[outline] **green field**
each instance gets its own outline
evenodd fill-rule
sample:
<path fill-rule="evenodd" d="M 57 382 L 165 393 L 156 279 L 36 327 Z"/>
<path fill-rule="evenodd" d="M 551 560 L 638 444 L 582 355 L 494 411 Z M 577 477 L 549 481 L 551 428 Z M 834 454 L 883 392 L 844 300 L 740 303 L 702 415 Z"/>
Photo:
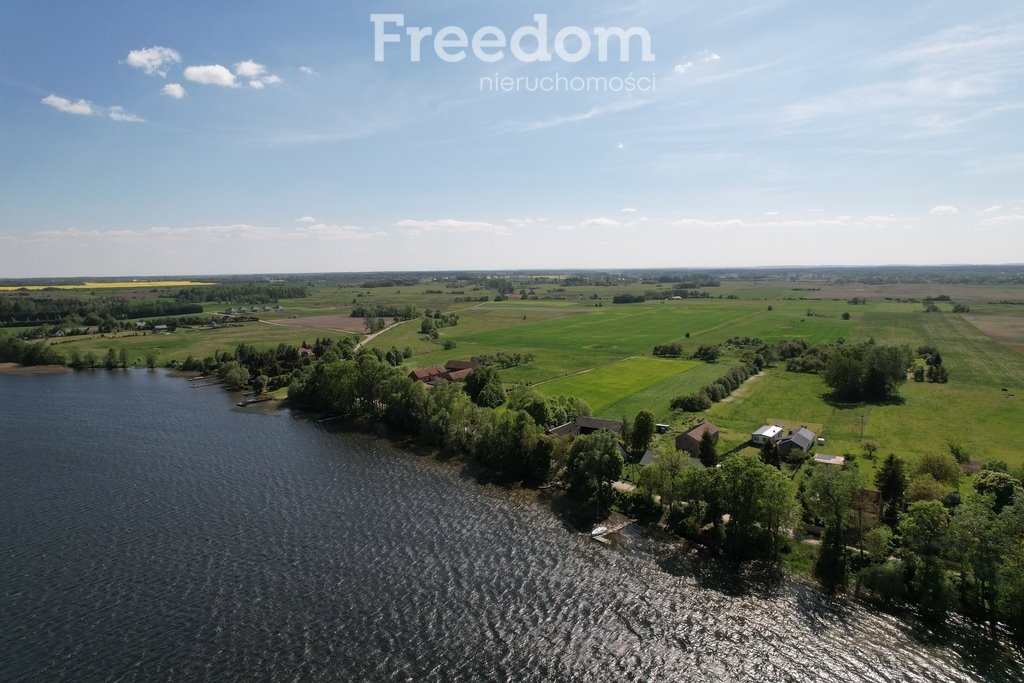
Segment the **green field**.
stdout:
<path fill-rule="evenodd" d="M 688 354 L 701 344 L 718 344 L 734 337 L 756 337 L 768 342 L 799 338 L 813 344 L 874 339 L 879 343 L 932 344 L 939 347 L 950 375 L 949 385 L 905 383 L 900 402 L 884 405 L 839 405 L 832 403 L 820 377 L 770 369 L 709 410 L 706 416 L 724 429 L 724 446 L 737 445 L 769 418 L 822 426 L 826 452 L 859 453 L 864 440 L 877 441 L 883 453 L 894 452 L 910 458 L 927 451 L 944 451 L 954 441 L 978 460 L 998 458 L 1024 466 L 1024 406 L 1024 357 L 1018 352 L 1021 306 L 1004 302 L 1024 301 L 1024 286 L 865 285 L 816 279 L 724 280 L 709 298 L 613 305 L 610 297 L 623 292 L 640 293 L 668 285 L 633 282 L 561 286 L 554 276 L 520 276 L 514 287 L 533 296 L 529 300 L 477 301 L 494 293 L 479 280 L 443 281 L 420 277 L 417 284 L 366 288 L 343 278 L 311 278 L 309 297 L 279 302 L 283 310 L 259 313 L 266 321 L 350 313 L 354 304 L 411 305 L 460 313 L 459 325 L 441 329 L 438 340 L 421 334 L 418 319 L 400 324 L 370 342 L 371 348 L 411 348 L 410 368 L 498 352 L 532 354 L 532 362 L 501 371 L 506 384 L 526 383 L 547 394 L 570 394 L 586 400 L 597 414 L 617 419 L 650 409 L 659 421 L 681 428 L 696 416 L 670 412 L 669 400 L 711 384 L 738 362 L 738 352 L 727 351 L 717 363 L 652 358 L 653 345 L 678 341 Z M 141 364 L 147 353 L 155 353 L 160 364 L 189 355 L 204 357 L 244 342 L 264 348 L 345 334 L 322 329 L 286 327 L 251 322 L 217 329 L 182 328 L 172 334 L 95 335 L 46 340 L 66 352 L 72 348 L 104 355 L 108 348 L 125 348 L 134 362 Z M 920 302 L 906 300 L 946 294 L 972 305 L 968 317 L 953 313 L 951 302 L 939 302 L 940 313 L 924 313 Z M 135 301 L 157 295 L 142 282 L 113 294 Z M 93 296 L 104 292 L 65 290 L 59 296 Z M 205 312 L 218 313 L 227 305 L 206 303 Z M 847 303 L 853 296 L 868 298 L 866 306 Z M 17 334 L 18 328 L 5 328 L 0 334 Z M 989 337 L 971 322 L 990 330 Z"/>
<path fill-rule="evenodd" d="M 635 357 L 561 379 L 535 385 L 540 392 L 550 396 L 565 395 L 581 397 L 587 400 L 595 414 L 609 417 L 627 415 L 635 415 L 638 410 L 648 407 L 649 402 L 643 398 L 634 401 L 636 395 L 668 381 L 677 381 L 702 365 L 694 361 L 668 360 L 649 357 Z M 630 404 L 640 405 L 638 409 L 631 409 Z"/>

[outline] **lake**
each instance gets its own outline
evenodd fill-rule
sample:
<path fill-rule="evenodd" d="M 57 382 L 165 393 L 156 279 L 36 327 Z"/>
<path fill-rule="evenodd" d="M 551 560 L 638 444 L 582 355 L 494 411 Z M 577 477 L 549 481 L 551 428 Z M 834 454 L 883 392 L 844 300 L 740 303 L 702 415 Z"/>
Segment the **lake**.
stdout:
<path fill-rule="evenodd" d="M 184 380 L 138 369 L 31 377 L 0 376 L 0 681 L 105 680 L 443 681 L 454 680 L 551 681 L 1023 681 L 1022 651 L 979 628 L 959 621 L 936 633 L 911 617 L 898 617 L 828 598 L 795 580 L 743 574 L 630 528 L 614 547 L 604 547 L 571 527 L 532 494 L 479 483 L 456 464 L 411 455 L 376 437 L 333 432 L 283 410 L 240 409 L 220 388 L 193 388 Z"/>

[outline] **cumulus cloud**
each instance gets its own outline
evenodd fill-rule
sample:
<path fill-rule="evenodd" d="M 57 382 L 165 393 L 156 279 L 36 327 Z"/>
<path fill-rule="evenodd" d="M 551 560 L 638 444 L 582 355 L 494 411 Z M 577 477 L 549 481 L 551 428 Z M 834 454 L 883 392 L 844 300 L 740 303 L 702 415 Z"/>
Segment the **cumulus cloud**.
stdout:
<path fill-rule="evenodd" d="M 296 222 L 301 223 L 314 224 L 318 222 L 316 218 L 307 215 L 296 219 Z"/>
<path fill-rule="evenodd" d="M 312 68 L 307 66 L 300 66 L 299 69 L 303 74 L 315 76 L 319 76 L 320 74 Z"/>
<path fill-rule="evenodd" d="M 688 61 L 684 63 L 678 64 L 674 67 L 674 72 L 678 75 L 683 75 L 693 67 L 693 61 Z"/>
<path fill-rule="evenodd" d="M 258 78 L 266 72 L 266 67 L 251 60 L 246 60 L 235 64 L 235 71 L 236 75 L 242 78 L 254 79 Z"/>
<path fill-rule="evenodd" d="M 943 205 L 934 207 L 931 211 L 931 214 L 936 215 L 954 215 L 959 213 L 959 209 L 955 206 Z"/>
<path fill-rule="evenodd" d="M 698 55 L 702 63 L 708 63 L 718 61 L 721 59 L 720 55 L 716 53 L 711 52 L 707 50 L 702 50 Z"/>
<path fill-rule="evenodd" d="M 177 100 L 183 99 L 187 94 L 185 89 L 181 84 L 175 83 L 166 84 L 162 89 L 162 93 L 165 95 Z"/>
<path fill-rule="evenodd" d="M 136 115 L 126 112 L 121 106 L 113 106 L 108 109 L 107 115 L 111 120 L 123 122 L 142 122 L 145 120 Z"/>
<path fill-rule="evenodd" d="M 637 213 L 638 209 L 630 207 L 628 207 L 621 209 L 622 214 L 623 213 Z"/>
<path fill-rule="evenodd" d="M 248 83 L 254 89 L 261 90 L 265 88 L 265 86 L 262 81 L 257 80 L 253 80 Z"/>
<path fill-rule="evenodd" d="M 416 220 L 406 219 L 395 224 L 398 228 L 407 233 L 416 234 L 426 232 L 467 233 L 489 233 L 499 235 L 511 234 L 506 227 L 483 221 L 467 221 L 455 219 L 423 220 Z"/>
<path fill-rule="evenodd" d="M 45 104 L 65 113 L 81 115 L 94 115 L 98 113 L 91 102 L 87 100 L 81 99 L 73 101 L 55 94 L 50 94 L 42 99 L 41 103 Z"/>
<path fill-rule="evenodd" d="M 279 84 L 283 82 L 282 78 L 276 75 L 268 75 L 260 79 L 261 82 L 267 85 L 275 85 Z"/>
<path fill-rule="evenodd" d="M 167 67 L 181 61 L 181 56 L 175 49 L 158 46 L 130 51 L 125 61 L 128 65 L 141 70 L 150 75 L 156 74 L 166 78 Z"/>
<path fill-rule="evenodd" d="M 218 64 L 213 65 L 189 66 L 184 71 L 184 77 L 190 81 L 205 85 L 215 85 L 225 87 L 237 87 L 237 82 L 236 77 L 225 67 Z"/>

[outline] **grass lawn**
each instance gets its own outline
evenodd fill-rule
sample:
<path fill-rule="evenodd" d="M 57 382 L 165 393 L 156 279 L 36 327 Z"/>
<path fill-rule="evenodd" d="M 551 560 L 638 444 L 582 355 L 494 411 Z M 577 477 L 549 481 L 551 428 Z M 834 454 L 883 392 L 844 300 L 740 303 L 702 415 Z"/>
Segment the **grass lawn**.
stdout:
<path fill-rule="evenodd" d="M 639 410 L 649 406 L 649 402 L 643 399 L 637 403 L 640 407 L 630 412 L 618 412 L 626 409 L 627 401 L 637 393 L 698 368 L 703 364 L 691 361 L 661 359 L 650 357 L 636 357 L 572 376 L 537 385 L 537 390 L 547 395 L 567 395 L 581 398 L 589 403 L 594 414 L 614 418 L 626 415 L 632 418 Z"/>

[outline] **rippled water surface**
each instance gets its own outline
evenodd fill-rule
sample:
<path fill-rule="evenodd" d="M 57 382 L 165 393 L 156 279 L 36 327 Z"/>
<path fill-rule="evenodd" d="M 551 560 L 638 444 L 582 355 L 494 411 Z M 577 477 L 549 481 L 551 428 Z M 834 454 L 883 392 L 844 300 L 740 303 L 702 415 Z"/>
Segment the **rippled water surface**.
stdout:
<path fill-rule="evenodd" d="M 915 622 L 838 604 L 792 581 L 739 580 L 728 570 L 630 531 L 610 549 L 573 530 L 532 496 L 479 484 L 456 467 L 418 458 L 375 438 L 333 433 L 284 412 L 245 412 L 217 388 L 192 389 L 186 381 L 140 370 L 34 377 L 0 377 L 0 681 L 105 680 L 426 680 L 913 681 L 1024 680 L 1021 652 L 963 623 L 934 634 Z"/>

